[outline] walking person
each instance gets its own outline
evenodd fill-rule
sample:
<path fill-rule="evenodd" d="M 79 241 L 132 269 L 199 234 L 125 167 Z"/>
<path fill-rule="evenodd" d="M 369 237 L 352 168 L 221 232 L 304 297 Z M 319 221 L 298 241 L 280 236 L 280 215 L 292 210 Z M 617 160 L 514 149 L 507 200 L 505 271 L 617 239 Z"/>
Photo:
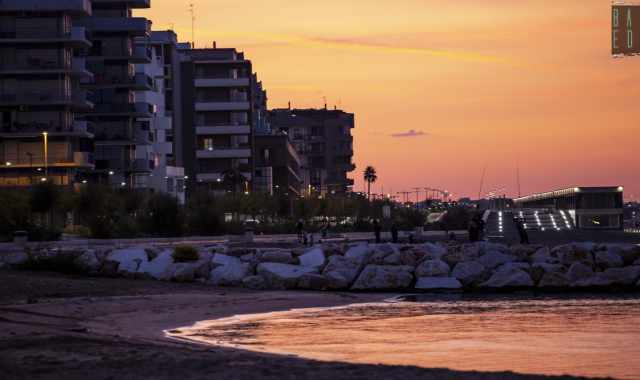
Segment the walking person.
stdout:
<path fill-rule="evenodd" d="M 374 219 L 373 223 L 373 227 L 375 236 L 375 240 L 376 244 L 380 244 L 381 242 L 381 226 L 377 219 Z"/>
<path fill-rule="evenodd" d="M 298 239 L 299 243 L 303 243 L 306 240 L 304 228 L 304 223 L 302 219 L 299 219 L 298 224 L 297 222 L 296 228 L 298 236 Z"/>
<path fill-rule="evenodd" d="M 520 244 L 526 245 L 530 245 L 528 234 L 525 227 L 523 218 L 516 217 L 514 221 L 515 221 L 518 232 L 520 239 Z"/>
<path fill-rule="evenodd" d="M 391 231 L 392 241 L 395 245 L 396 244 L 398 243 L 398 238 L 399 232 L 397 226 L 398 225 L 394 222 L 391 227 Z"/>

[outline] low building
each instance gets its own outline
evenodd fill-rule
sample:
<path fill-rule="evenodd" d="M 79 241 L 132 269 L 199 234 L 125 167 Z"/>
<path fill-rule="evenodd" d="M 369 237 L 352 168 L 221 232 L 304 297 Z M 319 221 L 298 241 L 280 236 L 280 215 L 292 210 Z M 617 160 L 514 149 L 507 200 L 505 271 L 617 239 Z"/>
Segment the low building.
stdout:
<path fill-rule="evenodd" d="M 255 161 L 256 167 L 254 185 L 254 191 L 266 193 L 273 195 L 283 195 L 291 197 L 297 197 L 301 194 L 302 179 L 300 175 L 300 167 L 301 163 L 300 158 L 297 153 L 286 134 L 279 134 L 275 135 L 259 135 L 255 136 Z"/>
<path fill-rule="evenodd" d="M 553 224 L 561 225 L 566 222 L 561 219 L 570 217 L 571 221 L 566 221 L 567 225 L 572 225 L 579 229 L 623 229 L 623 187 L 618 186 L 610 187 L 576 187 L 548 192 L 529 195 L 521 198 L 514 199 L 514 207 L 518 209 L 537 210 L 535 214 L 539 222 L 543 211 L 559 212 L 560 217 L 554 217 Z"/>

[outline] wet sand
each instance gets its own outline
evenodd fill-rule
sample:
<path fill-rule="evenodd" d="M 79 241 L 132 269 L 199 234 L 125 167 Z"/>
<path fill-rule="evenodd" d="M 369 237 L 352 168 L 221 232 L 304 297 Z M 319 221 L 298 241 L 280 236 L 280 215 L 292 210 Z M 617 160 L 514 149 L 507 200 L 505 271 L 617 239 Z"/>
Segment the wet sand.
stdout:
<path fill-rule="evenodd" d="M 212 378 L 239 379 L 279 379 L 283 378 L 338 379 L 541 379 L 545 378 L 572 379 L 576 377 L 550 377 L 499 372 L 480 372 L 387 365 L 352 364 L 335 361 L 317 361 L 293 356 L 251 352 L 246 350 L 190 343 L 167 339 L 162 331 L 192 325 L 198 321 L 232 317 L 238 315 L 376 302 L 386 299 L 390 295 L 298 292 L 256 292 L 244 290 L 213 288 L 205 285 L 164 283 L 136 280 L 73 277 L 55 274 L 0 271 L 0 379 L 136 379 L 143 378 L 166 379 L 208 379 Z"/>

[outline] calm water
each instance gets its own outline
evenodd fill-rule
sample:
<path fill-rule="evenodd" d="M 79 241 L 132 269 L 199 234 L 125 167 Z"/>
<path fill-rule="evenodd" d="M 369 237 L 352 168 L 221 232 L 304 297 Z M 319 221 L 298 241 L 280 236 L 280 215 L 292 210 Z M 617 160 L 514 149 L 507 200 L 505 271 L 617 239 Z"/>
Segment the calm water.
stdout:
<path fill-rule="evenodd" d="M 594 297 L 568 298 L 530 298 L 420 299 L 416 302 L 394 302 L 321 309 L 305 309 L 200 322 L 189 329 L 183 329 L 181 337 L 210 343 L 268 352 L 292 354 L 315 359 L 359 363 L 394 364 L 482 371 L 513 371 L 521 373 L 558 375 L 565 374 L 595 377 L 611 377 L 623 379 L 640 379 L 640 295 L 609 298 Z"/>

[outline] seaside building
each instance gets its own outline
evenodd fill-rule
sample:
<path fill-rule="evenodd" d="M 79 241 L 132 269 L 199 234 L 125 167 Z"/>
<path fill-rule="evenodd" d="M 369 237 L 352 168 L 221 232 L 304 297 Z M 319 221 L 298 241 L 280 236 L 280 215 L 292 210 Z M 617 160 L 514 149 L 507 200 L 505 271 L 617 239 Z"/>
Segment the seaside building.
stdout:
<path fill-rule="evenodd" d="M 254 191 L 262 192 L 272 195 L 283 195 L 293 198 L 301 195 L 302 179 L 300 173 L 301 159 L 286 134 L 280 133 L 269 135 L 255 135 L 255 163 L 256 167 L 254 187 Z"/>
<path fill-rule="evenodd" d="M 75 119 L 76 114 L 91 109 L 92 105 L 87 99 L 87 92 L 80 88 L 80 81 L 92 81 L 93 75 L 85 69 L 85 59 L 77 53 L 82 49 L 88 49 L 92 46 L 85 28 L 74 24 L 77 19 L 92 16 L 91 3 L 87 0 L 1 0 L 0 5 L 0 186 L 28 186 L 46 178 L 59 185 L 69 185 L 83 180 L 86 172 L 94 168 L 91 123 Z"/>
<path fill-rule="evenodd" d="M 149 48 L 151 52 L 151 63 L 136 64 L 136 75 L 142 74 L 152 79 L 153 85 L 151 90 L 135 92 L 135 101 L 151 104 L 156 111 L 151 118 L 138 122 L 146 124 L 144 129 L 149 131 L 151 144 L 147 145 L 136 145 L 136 150 L 144 150 L 153 160 L 152 170 L 147 186 L 157 192 L 167 193 L 177 198 L 180 203 L 185 203 L 185 176 L 183 168 L 175 166 L 175 160 L 173 152 L 174 120 L 173 110 L 175 109 L 173 91 L 175 77 L 173 73 L 175 59 L 177 52 L 175 48 L 176 36 L 172 31 L 152 32 L 150 39 L 140 38 L 136 40 L 136 48 L 141 47 Z"/>
<path fill-rule="evenodd" d="M 348 174 L 356 169 L 353 160 L 353 138 L 350 131 L 354 128 L 354 114 L 345 112 L 341 110 L 330 110 L 326 109 L 277 109 L 269 111 L 269 121 L 272 130 L 285 132 L 289 137 L 301 159 L 301 171 L 303 182 L 303 193 L 307 195 L 318 194 L 322 196 L 333 194 L 343 194 L 350 191 L 354 183 L 353 179 L 348 178 Z"/>
<path fill-rule="evenodd" d="M 152 154 L 153 136 L 150 130 L 150 121 L 156 113 L 156 108 L 148 102 L 136 100 L 135 92 L 153 91 L 154 80 L 144 72 L 136 72 L 135 64 L 150 64 L 152 59 L 151 50 L 146 44 L 134 44 L 135 38 L 149 38 L 151 22 L 145 18 L 132 16 L 132 9 L 150 8 L 150 0 L 92 0 L 93 15 L 74 21 L 74 25 L 87 28 L 91 34 L 91 47 L 84 50 L 89 69 L 94 75 L 94 80 L 86 82 L 83 87 L 91 92 L 91 100 L 95 105 L 94 109 L 84 115 L 85 119 L 93 124 L 95 131 L 95 181 L 132 188 L 148 188 L 150 184 L 149 178 L 154 169 L 154 162 Z"/>
<path fill-rule="evenodd" d="M 613 229 L 623 229 L 623 196 L 624 188 L 620 186 L 612 186 L 610 187 L 575 187 L 554 191 L 534 194 L 514 199 L 515 214 L 524 218 L 528 228 L 539 229 L 587 229 L 592 230 Z"/>
<path fill-rule="evenodd" d="M 245 58 L 243 53 L 231 48 L 216 48 L 214 43 L 214 48 L 200 49 L 185 49 L 183 45 L 179 46 L 181 70 L 182 159 L 190 184 L 197 185 L 215 191 L 250 190 L 254 174 L 253 153 L 254 119 L 252 102 L 254 85 L 251 62 Z"/>

